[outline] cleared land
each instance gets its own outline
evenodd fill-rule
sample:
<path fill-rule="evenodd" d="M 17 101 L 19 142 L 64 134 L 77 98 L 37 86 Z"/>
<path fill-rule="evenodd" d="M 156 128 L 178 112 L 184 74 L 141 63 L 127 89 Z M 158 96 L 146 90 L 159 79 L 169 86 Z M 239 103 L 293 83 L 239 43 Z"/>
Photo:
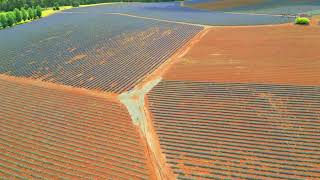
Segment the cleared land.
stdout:
<path fill-rule="evenodd" d="M 165 76 L 165 79 L 176 80 L 204 81 L 219 82 L 241 82 L 283 84 L 312 85 L 320 85 L 320 74 L 319 70 L 320 66 L 320 55 L 316 50 L 320 45 L 320 26 L 280 25 L 282 26 L 241 27 L 237 27 L 211 28 L 208 32 L 185 56 L 181 58 L 179 63 L 171 68 Z"/>
<path fill-rule="evenodd" d="M 253 178 L 262 179 L 316 179 L 320 177 L 319 165 L 320 161 L 319 141 L 320 121 L 320 72 L 320 57 L 315 49 L 320 46 L 319 25 L 307 26 L 282 25 L 278 26 L 244 27 L 219 27 L 207 29 L 206 34 L 192 46 L 185 49 L 185 55 L 175 60 L 176 64 L 172 65 L 164 75 L 164 80 L 148 93 L 148 103 L 155 128 L 160 140 L 160 144 L 168 162 L 179 179 L 190 178 L 212 179 L 216 178 L 247 179 Z"/>
<path fill-rule="evenodd" d="M 161 147 L 166 156 L 168 162 L 179 179 L 292 179 L 316 179 L 320 177 L 319 165 L 320 147 L 319 143 L 320 119 L 320 86 L 301 86 L 231 83 L 193 82 L 165 80 L 156 86 L 148 95 L 149 102 L 155 128 L 160 140 Z"/>
<path fill-rule="evenodd" d="M 319 27 L 314 17 L 311 26 L 297 26 L 289 25 L 250 27 L 211 27 L 200 24 L 238 25 L 282 23 L 293 19 L 277 15 L 259 15 L 212 12 L 179 7 L 177 2 L 169 3 L 121 3 L 91 7 L 71 9 L 31 23 L 0 31 L 0 72 L 8 75 L 0 75 L 0 177 L 11 179 L 63 179 L 172 179 L 176 176 L 180 179 L 316 179 L 320 177 L 320 142 L 319 138 L 320 126 L 320 57 L 316 50 L 320 47 Z"/>
<path fill-rule="evenodd" d="M 150 165 L 145 154 L 146 149 L 137 128 L 133 125 L 125 107 L 118 102 L 115 98 L 105 98 L 97 97 L 73 90 L 55 89 L 38 86 L 10 78 L 0 78 L 1 101 L 0 110 L 0 132 L 1 136 L 0 141 L 0 177 L 11 179 L 35 178 L 54 179 L 60 178 L 75 179 L 150 179 L 154 178 L 151 173 Z"/>

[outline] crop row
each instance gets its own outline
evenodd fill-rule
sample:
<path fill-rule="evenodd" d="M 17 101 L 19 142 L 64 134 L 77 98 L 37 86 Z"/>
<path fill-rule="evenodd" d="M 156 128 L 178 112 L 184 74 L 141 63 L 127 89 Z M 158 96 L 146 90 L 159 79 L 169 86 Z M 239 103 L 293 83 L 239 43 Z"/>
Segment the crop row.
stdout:
<path fill-rule="evenodd" d="M 46 179 L 65 178 L 69 179 L 76 178 L 94 179 L 97 178 L 104 179 L 108 178 L 121 179 L 127 179 L 131 178 L 140 179 L 148 179 L 149 171 L 145 154 L 145 149 L 138 133 L 124 107 L 117 102 L 95 97 L 90 98 L 90 95 L 82 95 L 76 94 L 62 90 L 54 90 L 28 85 L 24 85 L 4 80 L 0 80 L 1 99 L 0 112 L 1 125 L 0 137 L 0 169 L 4 176 L 8 178 Z"/>
<path fill-rule="evenodd" d="M 148 93 L 148 99 L 156 131 L 160 140 L 161 147 L 166 156 L 168 162 L 180 179 L 193 179 L 202 178 L 207 179 L 228 178 L 287 179 L 297 179 L 316 178 L 320 176 L 320 172 L 317 167 L 320 162 L 319 140 L 318 135 L 320 128 L 319 124 L 320 120 L 320 97 L 320 88 L 315 86 L 302 86 L 255 84 L 198 82 L 184 81 L 174 81 L 164 80 Z"/>
<path fill-rule="evenodd" d="M 0 43 L 0 52 L 2 55 L 0 59 L 0 72 L 20 77 L 29 77 L 62 84 L 77 87 L 107 91 L 118 93 L 129 90 L 135 86 L 145 75 L 152 72 L 164 62 L 179 48 L 183 45 L 201 30 L 201 27 L 189 25 L 156 21 L 117 15 L 105 14 L 85 14 L 78 13 L 74 14 L 58 14 L 45 19 L 41 19 L 35 23 L 28 24 L 24 28 L 16 27 L 14 36 L 12 31 L 0 31 L 0 38 L 3 39 Z M 18 37 L 12 39 L 12 36 Z M 10 45 L 4 42 L 10 42 Z"/>
<path fill-rule="evenodd" d="M 184 22 L 197 24 L 214 25 L 245 25 L 283 23 L 288 22 L 292 20 L 292 18 L 285 17 L 279 16 L 261 15 L 243 14 L 237 14 L 227 13 L 215 11 L 209 11 L 201 10 L 193 8 L 183 7 L 180 2 L 165 2 L 161 3 L 128 3 L 109 5 L 104 5 L 87 8 L 81 8 L 66 10 L 72 12 L 100 13 L 122 13 L 153 18 L 156 18 L 174 21 Z"/>

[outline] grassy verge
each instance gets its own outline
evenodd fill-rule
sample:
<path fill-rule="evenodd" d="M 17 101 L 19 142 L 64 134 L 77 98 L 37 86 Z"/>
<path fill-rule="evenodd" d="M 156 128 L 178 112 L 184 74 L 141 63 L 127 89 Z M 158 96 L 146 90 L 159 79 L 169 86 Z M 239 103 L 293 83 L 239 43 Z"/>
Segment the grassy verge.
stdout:
<path fill-rule="evenodd" d="M 42 17 L 46 17 L 61 11 L 64 10 L 74 8 L 71 6 L 60 6 L 59 8 L 61 9 L 59 10 L 54 11 L 52 7 L 50 8 L 44 9 L 42 12 Z"/>
<path fill-rule="evenodd" d="M 102 3 L 94 4 L 80 5 L 80 7 L 87 7 L 101 5 L 111 4 L 122 3 L 120 2 L 109 2 L 105 3 Z"/>

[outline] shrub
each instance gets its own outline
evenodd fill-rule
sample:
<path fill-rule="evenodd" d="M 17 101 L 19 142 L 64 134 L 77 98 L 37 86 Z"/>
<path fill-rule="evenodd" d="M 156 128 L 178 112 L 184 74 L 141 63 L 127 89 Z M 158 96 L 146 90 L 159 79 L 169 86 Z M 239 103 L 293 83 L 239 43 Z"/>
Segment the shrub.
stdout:
<path fill-rule="evenodd" d="M 79 7 L 80 5 L 79 1 L 74 0 L 72 3 L 72 6 L 75 7 Z"/>
<path fill-rule="evenodd" d="M 28 8 L 28 18 L 29 20 L 34 19 L 34 10 L 32 8 Z"/>
<path fill-rule="evenodd" d="M 15 17 L 13 12 L 10 12 L 6 14 L 7 22 L 8 26 L 10 26 L 10 27 L 14 25 L 15 21 Z"/>
<path fill-rule="evenodd" d="M 42 18 L 42 8 L 39 6 L 37 6 L 36 9 L 36 16 L 40 18 L 41 16 Z"/>
<path fill-rule="evenodd" d="M 3 28 L 6 28 L 8 25 L 7 18 L 5 14 L 1 14 L 0 17 L 0 23 Z"/>
<path fill-rule="evenodd" d="M 22 20 L 22 14 L 20 10 L 16 8 L 14 10 L 15 18 L 16 22 L 21 22 Z"/>
<path fill-rule="evenodd" d="M 59 5 L 60 4 L 56 3 L 55 2 L 53 10 L 60 10 Z"/>
<path fill-rule="evenodd" d="M 311 22 L 310 21 L 308 18 L 304 17 L 297 17 L 295 20 L 295 22 L 296 24 L 307 25 Z"/>
<path fill-rule="evenodd" d="M 25 22 L 28 18 L 28 12 L 23 8 L 21 10 L 22 14 L 22 18 Z"/>

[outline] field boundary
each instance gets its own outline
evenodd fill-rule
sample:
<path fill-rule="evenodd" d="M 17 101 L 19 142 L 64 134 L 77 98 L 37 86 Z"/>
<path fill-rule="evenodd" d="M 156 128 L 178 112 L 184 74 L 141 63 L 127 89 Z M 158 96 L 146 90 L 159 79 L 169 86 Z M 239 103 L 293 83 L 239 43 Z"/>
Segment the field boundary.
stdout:
<path fill-rule="evenodd" d="M 206 27 L 197 34 L 176 51 L 163 63 L 156 69 L 151 73 L 145 76 L 133 89 L 140 89 L 150 82 L 160 77 L 161 77 L 175 64 L 187 53 L 188 53 L 190 49 L 194 46 L 208 33 L 211 28 L 208 28 Z"/>
<path fill-rule="evenodd" d="M 142 80 L 131 90 L 123 93 L 118 96 L 120 101 L 127 109 L 131 117 L 132 123 L 138 127 L 142 136 L 145 140 L 147 145 L 147 153 L 152 163 L 153 168 L 157 179 L 174 179 L 176 178 L 171 167 L 167 163 L 165 155 L 162 151 L 160 145 L 160 141 L 156 133 L 155 128 L 153 125 L 153 121 L 152 116 L 149 109 L 149 102 L 147 98 L 147 94 L 157 85 L 162 81 L 162 77 L 164 73 L 193 47 L 197 43 L 203 38 L 210 28 L 205 28 L 197 34 L 180 48 L 171 56 L 159 67 L 146 77 Z"/>
<path fill-rule="evenodd" d="M 214 27 L 210 25 L 198 24 L 185 22 L 179 21 L 166 20 L 166 19 L 155 18 L 143 16 L 134 15 L 126 13 L 111 12 L 107 13 L 108 12 L 104 13 L 99 13 L 97 14 L 113 15 L 124 16 L 136 18 L 143 19 L 158 21 L 163 22 L 178 24 L 189 25 L 201 27 Z M 65 14 L 87 14 L 90 12 L 60 12 L 58 13 Z"/>
<path fill-rule="evenodd" d="M 22 77 L 18 77 L 2 74 L 0 74 L 0 79 L 3 80 L 17 83 L 26 85 L 30 85 L 49 89 L 53 89 L 63 91 L 70 93 L 80 94 L 85 95 L 97 97 L 106 99 L 113 102 L 118 102 L 120 101 L 116 98 L 118 94 L 114 93 L 100 91 L 96 90 L 92 90 L 84 88 L 80 88 L 71 86 L 64 85 L 62 84 L 43 81 L 40 79 L 35 79 Z"/>

